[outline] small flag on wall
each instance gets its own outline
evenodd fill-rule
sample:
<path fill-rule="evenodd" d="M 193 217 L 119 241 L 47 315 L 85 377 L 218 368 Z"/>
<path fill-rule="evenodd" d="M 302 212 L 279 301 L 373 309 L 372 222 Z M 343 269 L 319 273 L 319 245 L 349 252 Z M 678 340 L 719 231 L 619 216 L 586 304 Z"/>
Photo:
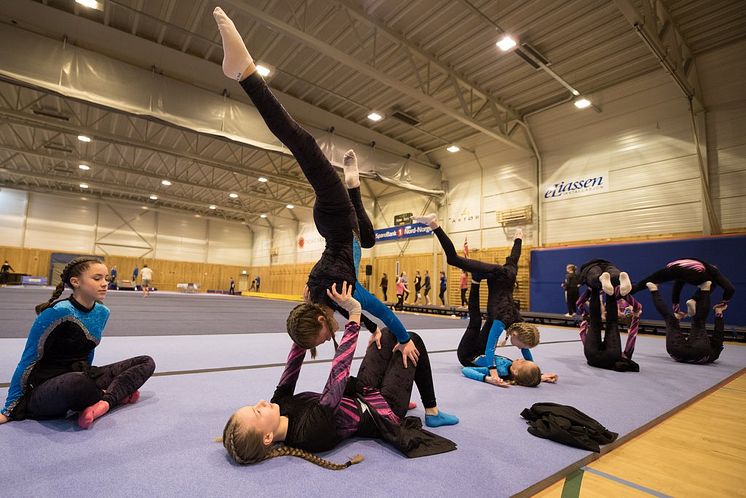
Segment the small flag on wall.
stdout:
<path fill-rule="evenodd" d="M 468 243 L 468 239 L 469 238 L 465 237 L 464 244 L 463 253 L 464 251 L 464 257 L 467 258 L 469 257 L 469 250 Z"/>

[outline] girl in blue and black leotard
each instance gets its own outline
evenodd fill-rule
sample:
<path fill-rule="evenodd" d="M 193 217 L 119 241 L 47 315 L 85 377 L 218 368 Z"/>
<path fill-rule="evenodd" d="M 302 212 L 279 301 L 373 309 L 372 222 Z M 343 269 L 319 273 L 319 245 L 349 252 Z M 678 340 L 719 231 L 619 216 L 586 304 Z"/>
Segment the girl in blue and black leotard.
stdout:
<path fill-rule="evenodd" d="M 82 428 L 89 428 L 94 420 L 120 404 L 136 402 L 139 398 L 138 390 L 152 374 L 156 366 L 151 357 L 141 356 L 99 367 L 93 366 L 94 350 L 99 343 L 109 315 L 109 309 L 101 303 L 107 291 L 108 269 L 96 258 L 76 258 L 62 270 L 61 281 L 50 300 L 36 307 L 39 315 L 31 328 L 23 354 L 12 378 L 6 402 L 0 415 L 0 424 L 9 420 L 62 418 L 70 411 L 79 412 L 78 423 Z M 73 288 L 73 294 L 67 299 L 57 301 L 66 286 Z"/>
<path fill-rule="evenodd" d="M 469 308 L 469 323 L 456 352 L 463 367 L 461 372 L 467 377 L 477 381 L 490 383 L 497 386 L 506 387 L 510 383 L 531 387 L 537 385 L 542 381 L 549 382 L 556 382 L 557 378 L 556 374 L 542 374 L 539 367 L 535 364 L 528 348 L 520 348 L 524 358 L 513 360 L 494 354 L 500 336 L 504 328 L 500 320 L 487 320 L 482 327 L 479 291 L 480 280 L 472 280 L 468 304 Z M 500 325 L 494 327 L 495 322 Z"/>

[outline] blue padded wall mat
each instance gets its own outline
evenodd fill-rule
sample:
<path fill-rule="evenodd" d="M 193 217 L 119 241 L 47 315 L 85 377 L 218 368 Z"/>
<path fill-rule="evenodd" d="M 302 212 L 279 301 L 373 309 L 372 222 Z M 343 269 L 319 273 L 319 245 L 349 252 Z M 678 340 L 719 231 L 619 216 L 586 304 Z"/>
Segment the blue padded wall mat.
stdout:
<path fill-rule="evenodd" d="M 622 270 L 628 272 L 632 281 L 636 282 L 676 259 L 691 257 L 701 259 L 717 266 L 736 288 L 736 292 L 725 314 L 727 325 L 746 326 L 746 312 L 744 296 L 746 292 L 746 236 L 738 235 L 630 243 L 543 249 L 536 249 L 531 252 L 530 273 L 530 302 L 532 311 L 559 313 L 565 313 L 564 293 L 560 285 L 564 278 L 566 264 L 573 263 L 579 268 L 584 262 L 596 258 L 609 260 Z M 644 306 L 643 319 L 661 319 L 654 309 L 648 290 L 642 290 L 635 295 Z M 662 286 L 665 297 L 670 300 L 671 283 Z M 723 290 L 719 288 L 713 294 L 713 305 L 719 300 Z M 682 294 L 682 302 L 694 291 L 686 287 Z M 707 322 L 712 322 L 712 313 Z"/>

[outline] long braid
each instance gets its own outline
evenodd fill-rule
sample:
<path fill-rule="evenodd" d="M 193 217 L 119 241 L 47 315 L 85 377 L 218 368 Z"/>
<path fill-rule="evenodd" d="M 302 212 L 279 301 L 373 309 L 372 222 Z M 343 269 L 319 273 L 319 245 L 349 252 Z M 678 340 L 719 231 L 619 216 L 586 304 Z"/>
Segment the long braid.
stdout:
<path fill-rule="evenodd" d="M 334 470 L 343 470 L 364 460 L 363 455 L 356 455 L 343 464 L 338 464 L 319 457 L 304 450 L 283 445 L 268 446 L 263 443 L 262 435 L 255 430 L 241 430 L 235 412 L 227 422 L 223 432 L 223 437 L 214 440 L 222 443 L 229 455 L 237 464 L 244 465 L 258 463 L 264 460 L 282 456 L 291 456 L 303 459 L 327 469 Z"/>
<path fill-rule="evenodd" d="M 282 445 L 274 448 L 268 452 L 265 458 L 266 459 L 283 456 L 291 456 L 301 458 L 314 464 L 330 470 L 343 470 L 355 464 L 362 462 L 365 458 L 361 455 L 356 455 L 343 464 L 338 464 L 322 458 L 312 453 L 296 448 Z"/>
<path fill-rule="evenodd" d="M 51 298 L 46 302 L 38 304 L 35 308 L 37 315 L 41 314 L 44 310 L 50 307 L 54 301 L 55 301 L 60 297 L 64 290 L 65 286 L 65 282 L 60 282 L 56 287 L 53 293 Z"/>
<path fill-rule="evenodd" d="M 92 257 L 79 257 L 71 260 L 63 269 L 61 273 L 61 281 L 56 287 L 51 298 L 47 301 L 36 306 L 35 310 L 37 314 L 41 314 L 45 310 L 50 307 L 61 295 L 64 291 L 65 285 L 70 285 L 70 278 L 79 276 L 86 270 L 91 263 L 101 263 L 100 259 Z"/>

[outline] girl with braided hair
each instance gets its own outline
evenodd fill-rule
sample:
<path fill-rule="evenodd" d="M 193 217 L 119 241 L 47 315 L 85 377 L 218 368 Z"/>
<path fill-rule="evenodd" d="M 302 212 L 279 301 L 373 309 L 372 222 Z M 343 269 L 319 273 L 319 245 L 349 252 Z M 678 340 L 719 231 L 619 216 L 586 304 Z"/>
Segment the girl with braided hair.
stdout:
<path fill-rule="evenodd" d="M 13 420 L 64 418 L 68 411 L 78 412 L 78 426 L 89 429 L 94 420 L 120 404 L 135 403 L 139 398 L 139 389 L 154 372 L 155 362 L 148 356 L 139 356 L 101 367 L 92 366 L 95 348 L 100 342 L 110 311 L 101 301 L 105 298 L 108 282 L 108 269 L 100 260 L 90 257 L 72 259 L 63 269 L 60 283 L 49 300 L 36 306 L 37 317 L 30 331 L 24 351 L 11 381 L 6 402 L 0 414 L 0 424 Z M 58 300 L 67 286 L 73 289 L 72 295 L 66 299 Z"/>
<path fill-rule="evenodd" d="M 557 373 L 542 373 L 538 365 L 533 361 L 528 348 L 522 348 L 524 358 L 512 360 L 495 354 L 498 338 L 504 328 L 500 320 L 487 320 L 482 327 L 482 316 L 480 306 L 480 280 L 483 275 L 474 271 L 468 303 L 469 323 L 457 349 L 458 359 L 463 366 L 462 372 L 465 377 L 500 387 L 507 387 L 512 384 L 528 387 L 535 387 L 542 382 L 555 383 L 558 379 Z M 538 342 L 538 331 L 525 322 L 519 321 L 508 327 L 508 335 L 514 345 L 535 346 Z M 498 326 L 493 325 L 497 322 Z"/>
<path fill-rule="evenodd" d="M 301 304 L 293 310 L 287 320 L 288 333 L 296 344 L 310 350 L 332 338 L 337 326 L 333 316 L 335 310 L 346 316 L 345 310 L 341 310 L 328 297 L 326 291 L 333 285 L 339 291 L 344 281 L 354 286 L 354 294 L 361 304 L 362 308 L 382 320 L 396 336 L 398 343 L 396 347 L 403 352 L 402 362 L 417 361 L 417 349 L 409 334 L 390 310 L 357 282 L 357 269 L 355 253 L 361 246 L 367 248 L 376 243 L 372 227 L 363 208 L 360 195 L 357 162 L 353 151 L 348 151 L 344 156 L 345 185 L 341 180 L 313 137 L 294 120 L 277 100 L 256 70 L 256 66 L 233 22 L 220 8 L 216 7 L 213 13 L 221 35 L 224 52 L 223 71 L 226 76 L 239 82 L 272 132 L 292 153 L 315 192 L 316 198 L 313 209 L 314 222 L 319 233 L 325 240 L 325 248 L 320 259 L 310 272 L 307 283 L 311 304 Z"/>
<path fill-rule="evenodd" d="M 328 379 L 321 393 L 306 392 L 294 394 L 306 350 L 296 344 L 292 345 L 283 374 L 270 402 L 262 400 L 255 405 L 242 407 L 231 416 L 224 429 L 222 441 L 230 456 L 239 464 L 250 464 L 280 456 L 296 456 L 330 469 L 339 470 L 361 461 L 363 457 L 357 456 L 344 464 L 335 464 L 315 456 L 311 453 L 331 450 L 343 440 L 354 436 L 384 439 L 411 458 L 454 450 L 456 446 L 453 442 L 424 430 L 418 417 L 405 417 L 413 383 L 418 375 L 432 375 L 425 345 L 417 334 L 411 334 L 421 354 L 416 368 L 405 368 L 398 357 L 401 353 L 394 350 L 395 337 L 386 330 L 382 333 L 380 349 L 374 344 L 369 345 L 356 378 L 350 376 L 350 368 L 358 338 L 361 307 L 352 295 L 352 287 L 344 283 L 340 294 L 333 285 L 327 295 L 349 314 L 350 319 L 335 354 Z"/>

